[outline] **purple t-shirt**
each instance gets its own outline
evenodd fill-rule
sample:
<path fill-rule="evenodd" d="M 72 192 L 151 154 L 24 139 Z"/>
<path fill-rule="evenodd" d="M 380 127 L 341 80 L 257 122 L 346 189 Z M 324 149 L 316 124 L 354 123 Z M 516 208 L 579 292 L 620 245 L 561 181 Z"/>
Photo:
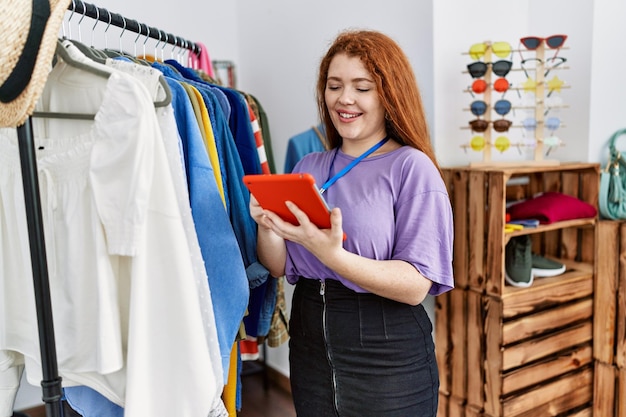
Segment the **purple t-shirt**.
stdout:
<path fill-rule="evenodd" d="M 413 265 L 423 275 L 434 282 L 429 294 L 438 295 L 454 287 L 452 264 L 453 250 L 453 220 L 451 206 L 445 185 L 436 167 L 424 153 L 408 145 L 385 154 L 364 159 L 325 191 L 324 196 L 329 206 L 342 208 L 343 228 L 347 236 L 344 246 L 346 250 L 371 259 L 384 260 L 403 260 Z M 301 245 L 287 241 L 286 278 L 292 285 L 301 277 L 317 279 L 337 279 L 347 287 L 359 292 L 367 292 L 325 266 Z M 355 159 L 339 151 L 332 150 L 308 154 L 295 166 L 293 172 L 307 172 L 313 175 L 317 185 L 321 185 Z"/>

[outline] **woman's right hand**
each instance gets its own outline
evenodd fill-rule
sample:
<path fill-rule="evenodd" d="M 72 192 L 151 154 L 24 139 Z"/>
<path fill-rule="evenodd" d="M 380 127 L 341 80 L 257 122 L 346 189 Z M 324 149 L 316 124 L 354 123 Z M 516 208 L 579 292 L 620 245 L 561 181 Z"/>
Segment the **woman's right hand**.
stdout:
<path fill-rule="evenodd" d="M 271 275 L 275 277 L 279 277 L 285 274 L 286 256 L 286 249 L 284 240 L 272 230 L 272 222 L 269 218 L 266 211 L 262 208 L 254 196 L 251 193 L 249 207 L 250 215 L 258 225 L 257 242 L 257 251 L 260 262 L 269 270 Z"/>
<path fill-rule="evenodd" d="M 261 227 L 265 229 L 271 229 L 270 225 L 265 214 L 264 210 L 253 195 L 250 193 L 250 197 L 249 208 L 250 214 L 254 221 Z"/>

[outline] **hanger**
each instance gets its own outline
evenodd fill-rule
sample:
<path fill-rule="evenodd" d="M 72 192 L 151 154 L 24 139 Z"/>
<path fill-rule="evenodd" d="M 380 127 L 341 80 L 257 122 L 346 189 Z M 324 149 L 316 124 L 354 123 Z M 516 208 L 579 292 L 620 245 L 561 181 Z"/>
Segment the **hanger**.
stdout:
<path fill-rule="evenodd" d="M 119 51 L 112 50 L 107 47 L 102 51 L 106 56 L 111 58 L 122 57 L 124 56 L 122 52 L 122 36 L 126 30 L 126 20 L 124 16 L 121 16 L 121 17 L 123 21 L 123 27 L 121 32 L 119 36 Z M 110 25 L 112 17 L 110 13 L 109 14 L 109 25 Z M 107 25 L 107 29 L 108 31 L 108 27 Z"/>
<path fill-rule="evenodd" d="M 106 48 L 106 33 L 111 23 L 112 18 L 110 12 L 107 11 L 109 18 L 108 27 L 105 30 L 105 50 L 101 51 L 106 57 L 103 62 L 106 62 L 106 58 L 126 58 L 137 64 L 151 66 L 149 62 L 139 60 L 137 57 L 123 53 L 122 44 L 122 36 L 126 29 L 126 20 L 122 15 L 123 25 L 122 32 L 120 33 L 119 42 L 119 52 Z M 172 95 L 171 90 L 164 76 L 160 75 L 158 79 L 165 96 L 163 100 L 154 102 L 154 107 L 165 107 L 171 103 L 172 99 Z M 142 25 L 139 23 L 139 30 L 137 38 L 135 40 L 135 47 L 137 41 L 142 34 Z M 150 29 L 146 24 L 146 28 L 148 32 L 146 36 L 146 41 L 144 44 L 144 48 L 150 33 Z M 91 58 L 88 54 L 87 56 Z"/>
<path fill-rule="evenodd" d="M 66 64 L 104 78 L 108 78 L 112 72 L 106 67 L 106 61 L 107 57 L 115 58 L 127 56 L 111 50 L 100 51 L 93 47 L 93 32 L 99 19 L 97 15 L 96 22 L 92 29 L 92 47 L 89 47 L 82 43 L 82 39 L 78 41 L 69 39 L 57 40 L 56 56 L 61 58 Z M 91 114 L 56 112 L 34 111 L 33 117 L 70 119 L 81 120 L 94 120 L 95 115 Z M 172 100 L 172 95 L 171 90 L 164 76 L 161 73 L 158 78 L 159 83 L 164 96 L 162 100 L 153 102 L 155 107 L 164 107 L 170 104 Z M 107 11 L 109 18 L 108 26 L 105 30 L 105 48 L 107 43 L 106 36 L 106 32 L 111 24 L 112 18 L 111 14 Z M 79 38 L 82 38 L 80 29 L 80 24 L 86 13 L 86 7 L 83 14 L 78 23 Z M 124 22 L 124 26 L 120 38 L 120 52 L 122 49 L 122 45 L 121 38 L 126 28 L 126 19 L 122 16 Z M 70 45 L 75 47 L 79 52 L 79 54 L 71 53 Z M 68 21 L 68 26 L 74 12 L 74 7 Z M 138 37 L 142 34 L 140 24 Z M 70 38 L 71 36 L 71 26 L 70 28 Z M 96 9 L 98 14 L 100 10 Z M 109 55 L 107 52 L 113 52 Z M 136 57 L 133 61 L 137 61 Z"/>
<path fill-rule="evenodd" d="M 95 62 L 104 63 L 104 60 L 100 56 L 95 54 L 93 49 L 82 43 L 82 37 L 81 24 L 86 14 L 87 10 L 85 6 L 83 9 L 83 13 L 77 25 L 78 33 L 78 41 L 71 39 L 69 39 L 84 55 L 90 59 L 94 60 Z M 95 24 L 92 30 L 92 35 L 95 28 Z M 74 5 L 74 0 L 72 0 L 72 1 Z"/>
<path fill-rule="evenodd" d="M 97 17 L 96 15 L 96 22 L 92 28 L 91 46 L 87 46 L 86 44 L 82 43 L 82 36 L 81 29 L 80 25 L 86 14 L 87 9 L 84 7 L 82 16 L 78 23 L 78 28 L 79 40 L 69 39 L 85 56 L 92 60 L 101 64 L 105 64 L 106 58 L 98 50 L 93 47 L 93 34 L 99 18 L 99 10 L 100 9 L 96 8 Z"/>
<path fill-rule="evenodd" d="M 81 59 L 75 54 L 70 53 L 69 48 L 75 44 L 68 40 L 57 40 L 56 55 L 62 59 L 67 64 L 73 67 L 77 68 L 104 78 L 108 78 L 112 72 L 107 71 L 102 65 L 89 60 L 88 58 Z M 33 113 L 34 117 L 67 119 L 80 120 L 94 120 L 95 116 L 94 114 L 55 112 L 37 111 Z"/>

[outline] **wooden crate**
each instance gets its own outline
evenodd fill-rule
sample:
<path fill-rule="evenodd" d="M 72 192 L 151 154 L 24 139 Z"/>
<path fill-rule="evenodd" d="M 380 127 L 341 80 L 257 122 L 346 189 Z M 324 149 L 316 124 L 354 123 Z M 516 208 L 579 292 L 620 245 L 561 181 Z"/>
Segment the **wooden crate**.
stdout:
<path fill-rule="evenodd" d="M 595 306 L 594 313 L 594 358 L 604 364 L 615 365 L 620 368 L 626 368 L 626 307 L 626 222 L 610 221 L 603 220 L 598 222 L 597 231 L 597 244 L 596 255 L 599 261 L 596 266 L 596 279 L 594 291 Z"/>
<path fill-rule="evenodd" d="M 613 221 L 599 221 L 596 229 L 597 233 L 597 257 L 600 261 L 596 264 L 596 274 L 598 278 L 595 283 L 594 294 L 595 301 L 594 318 L 594 358 L 602 363 L 611 365 L 615 362 L 617 302 L 617 292 L 619 277 L 620 229 L 621 223 Z"/>
<path fill-rule="evenodd" d="M 626 223 L 621 222 L 620 227 L 620 251 L 618 257 L 619 260 L 618 269 L 616 291 L 617 291 L 616 306 L 615 358 L 615 363 L 619 369 L 626 369 L 626 280 Z M 626 386 L 622 385 L 622 393 L 626 392 Z M 624 412 L 622 416 L 626 415 Z"/>
<path fill-rule="evenodd" d="M 626 222 L 602 220 L 598 222 L 596 231 L 597 235 L 596 255 L 599 261 L 596 266 L 596 279 L 594 291 L 594 329 L 593 352 L 595 364 L 593 415 L 600 417 L 619 417 L 626 416 L 626 257 Z"/>
<path fill-rule="evenodd" d="M 615 402 L 617 403 L 616 411 L 615 415 L 622 417 L 626 416 L 626 368 L 618 368 L 617 373 L 617 398 Z"/>
<path fill-rule="evenodd" d="M 504 283 L 504 248 L 510 237 L 525 234 L 532 234 L 534 251 L 564 259 L 592 262 L 595 255 L 595 247 L 587 245 L 594 240 L 595 220 L 575 220 L 540 226 L 535 229 L 527 229 L 509 234 L 504 233 L 505 216 L 508 188 L 515 188 L 515 195 L 519 197 L 529 197 L 541 191 L 554 191 L 570 195 L 597 206 L 599 169 L 598 164 L 565 164 L 553 166 L 536 167 L 488 168 L 473 168 L 467 167 L 443 169 L 453 207 L 455 226 L 455 280 L 456 288 L 473 290 L 499 296 L 506 290 Z M 508 185 L 511 180 L 518 182 Z"/>
<path fill-rule="evenodd" d="M 435 336 L 438 362 L 442 381 L 440 391 L 445 406 L 440 408 L 439 417 L 474 416 L 498 417 L 503 416 L 574 415 L 590 415 L 593 395 L 593 305 L 595 261 L 595 219 L 573 220 L 505 234 L 504 228 L 507 197 L 525 198 L 542 191 L 562 192 L 597 206 L 599 173 L 598 164 L 565 164 L 560 166 L 495 168 L 483 167 L 468 167 L 444 169 L 444 176 L 451 198 L 455 222 L 454 268 L 456 289 L 437 299 Z M 557 277 L 536 279 L 530 288 L 515 288 L 504 284 L 504 248 L 510 237 L 531 234 L 534 252 L 559 259 L 567 265 L 567 272 Z"/>
<path fill-rule="evenodd" d="M 615 415 L 616 407 L 616 388 L 618 384 L 617 375 L 617 369 L 612 365 L 600 361 L 596 361 L 595 366 L 594 397 L 593 409 L 594 411 L 594 416 L 611 417 L 617 417 L 624 416 L 621 414 Z"/>

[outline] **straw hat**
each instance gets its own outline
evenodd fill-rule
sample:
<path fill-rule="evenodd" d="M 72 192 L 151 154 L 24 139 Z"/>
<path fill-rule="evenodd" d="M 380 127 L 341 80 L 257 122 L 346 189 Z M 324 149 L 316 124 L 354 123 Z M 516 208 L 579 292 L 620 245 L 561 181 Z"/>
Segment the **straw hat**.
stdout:
<path fill-rule="evenodd" d="M 15 127 L 23 124 L 33 110 L 43 90 L 50 68 L 51 62 L 55 52 L 59 31 L 70 0 L 0 0 L 2 4 L 2 12 L 0 16 L 0 32 L 2 36 L 0 43 L 0 127 Z"/>

